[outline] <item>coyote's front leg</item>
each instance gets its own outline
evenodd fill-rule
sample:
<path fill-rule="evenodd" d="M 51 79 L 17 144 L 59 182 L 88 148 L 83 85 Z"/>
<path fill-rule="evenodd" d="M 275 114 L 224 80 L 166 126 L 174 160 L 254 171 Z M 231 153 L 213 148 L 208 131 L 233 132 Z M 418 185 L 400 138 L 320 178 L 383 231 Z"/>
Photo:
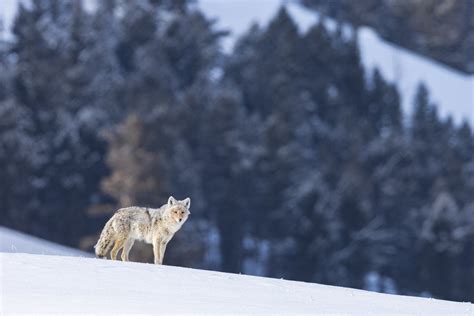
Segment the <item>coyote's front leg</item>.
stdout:
<path fill-rule="evenodd" d="M 159 263 L 162 264 L 164 259 L 164 255 L 166 250 L 167 242 L 163 241 L 161 242 L 160 251 L 160 256 Z"/>
<path fill-rule="evenodd" d="M 154 259 L 154 263 L 157 264 L 161 264 L 160 255 L 161 257 L 161 240 L 159 239 L 155 239 L 153 242 L 153 247 Z"/>

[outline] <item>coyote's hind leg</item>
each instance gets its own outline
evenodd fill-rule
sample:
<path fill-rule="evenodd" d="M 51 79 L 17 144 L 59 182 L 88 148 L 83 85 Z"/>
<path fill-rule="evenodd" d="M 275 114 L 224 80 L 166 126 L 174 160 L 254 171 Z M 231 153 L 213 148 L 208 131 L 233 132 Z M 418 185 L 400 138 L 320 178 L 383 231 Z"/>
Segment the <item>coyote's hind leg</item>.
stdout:
<path fill-rule="evenodd" d="M 125 238 L 119 238 L 115 240 L 115 243 L 111 251 L 110 255 L 112 260 L 117 260 L 116 258 L 119 250 L 123 247 L 126 240 Z"/>

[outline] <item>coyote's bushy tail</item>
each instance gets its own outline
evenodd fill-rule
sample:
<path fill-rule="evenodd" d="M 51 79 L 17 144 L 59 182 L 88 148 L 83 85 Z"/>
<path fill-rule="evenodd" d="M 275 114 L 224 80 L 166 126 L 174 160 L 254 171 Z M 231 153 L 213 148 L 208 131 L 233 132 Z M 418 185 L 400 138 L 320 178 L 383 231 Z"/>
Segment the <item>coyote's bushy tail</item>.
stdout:
<path fill-rule="evenodd" d="M 106 257 L 107 253 L 110 249 L 113 243 L 113 228 L 112 226 L 113 216 L 106 224 L 103 229 L 101 233 L 100 237 L 96 245 L 94 246 L 96 255 L 99 257 Z"/>

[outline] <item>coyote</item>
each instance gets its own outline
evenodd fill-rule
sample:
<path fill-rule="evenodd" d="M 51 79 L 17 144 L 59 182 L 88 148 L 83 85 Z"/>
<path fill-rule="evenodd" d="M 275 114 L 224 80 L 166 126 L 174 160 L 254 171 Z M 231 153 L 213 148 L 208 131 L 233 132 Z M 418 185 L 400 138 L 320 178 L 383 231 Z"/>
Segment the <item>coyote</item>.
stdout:
<path fill-rule="evenodd" d="M 154 264 L 162 264 L 167 244 L 188 218 L 190 205 L 190 197 L 180 201 L 171 196 L 166 204 L 157 209 L 138 207 L 130 207 L 119 209 L 110 219 L 106 224 L 95 247 L 95 252 L 98 257 L 106 257 L 108 251 L 113 246 L 110 255 L 112 260 L 116 260 L 117 255 L 120 249 L 123 249 L 121 256 L 122 261 L 128 261 L 128 256 L 135 240 L 142 240 L 149 244 L 153 244 L 154 260 Z"/>

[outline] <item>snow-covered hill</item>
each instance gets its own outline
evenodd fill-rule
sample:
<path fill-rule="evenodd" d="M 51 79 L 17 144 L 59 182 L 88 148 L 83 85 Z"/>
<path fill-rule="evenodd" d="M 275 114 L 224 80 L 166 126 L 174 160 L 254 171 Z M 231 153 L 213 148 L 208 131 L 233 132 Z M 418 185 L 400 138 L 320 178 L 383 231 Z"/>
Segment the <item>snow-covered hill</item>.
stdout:
<path fill-rule="evenodd" d="M 68 247 L 64 246 L 42 239 L 0 226 L 0 252 L 15 253 L 44 254 L 50 255 L 73 256 L 82 256 L 91 257 L 92 254 Z"/>
<path fill-rule="evenodd" d="M 451 115 L 457 123 L 465 120 L 470 121 L 474 126 L 474 75 L 469 76 L 422 56 L 391 44 L 380 38 L 373 29 L 365 27 L 357 30 L 363 65 L 369 73 L 376 66 L 386 79 L 397 84 L 402 98 L 402 105 L 405 112 L 409 114 L 412 108 L 412 102 L 417 88 L 420 82 L 424 82 L 429 89 L 432 100 L 437 103 L 442 116 Z M 321 18 L 317 13 L 304 8 L 295 1 L 283 0 L 199 0 L 199 7 L 207 16 L 217 19 L 217 28 L 228 30 L 232 34 L 223 40 L 223 49 L 227 52 L 231 51 L 236 39 L 247 31 L 251 24 L 255 22 L 264 26 L 274 17 L 281 6 L 285 5 L 287 10 L 299 27 L 300 32 L 304 33 Z M 337 26 L 332 20 L 326 19 L 326 26 L 333 29 Z"/>
<path fill-rule="evenodd" d="M 176 313 L 197 314 L 268 314 L 355 315 L 474 315 L 473 305 L 469 303 L 460 303 L 431 299 L 399 296 L 307 283 L 165 266 L 104 260 L 100 259 L 22 254 L 0 253 L 0 282 L 1 286 L 0 315 L 7 315 L 13 313 L 58 313 L 131 314 L 142 313 L 159 315 Z"/>

